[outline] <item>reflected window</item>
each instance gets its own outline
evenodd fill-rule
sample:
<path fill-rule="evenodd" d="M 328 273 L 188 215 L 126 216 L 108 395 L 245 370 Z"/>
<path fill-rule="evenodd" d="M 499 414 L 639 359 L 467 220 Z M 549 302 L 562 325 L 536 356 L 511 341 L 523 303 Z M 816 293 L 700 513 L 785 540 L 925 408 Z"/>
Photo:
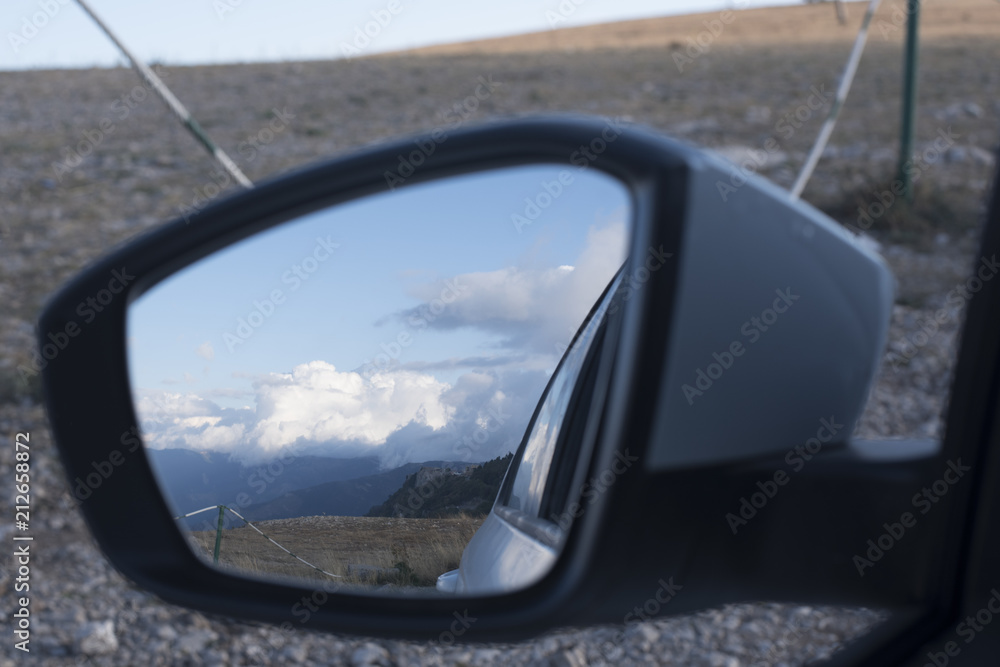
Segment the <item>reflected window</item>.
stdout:
<path fill-rule="evenodd" d="M 590 318 L 565 354 L 548 387 L 541 406 L 529 428 L 523 456 L 518 465 L 506 505 L 533 517 L 539 516 L 546 483 L 549 477 L 549 472 L 573 393 L 583 372 L 589 351 L 597 337 L 612 299 L 617 292 L 622 279 L 619 274 Z"/>

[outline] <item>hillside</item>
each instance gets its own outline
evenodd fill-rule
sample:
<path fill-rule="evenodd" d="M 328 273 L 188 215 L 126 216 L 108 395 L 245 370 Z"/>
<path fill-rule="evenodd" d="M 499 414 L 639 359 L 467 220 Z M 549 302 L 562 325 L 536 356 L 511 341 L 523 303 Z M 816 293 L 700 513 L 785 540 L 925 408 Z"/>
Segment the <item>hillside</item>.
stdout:
<path fill-rule="evenodd" d="M 172 509 L 177 515 L 218 504 L 229 505 L 242 512 L 244 508 L 254 508 L 285 494 L 323 483 L 355 479 L 376 473 L 380 467 L 376 458 L 341 459 L 316 456 L 303 456 L 245 465 L 223 453 L 198 452 L 182 449 L 150 450 L 150 457 L 171 501 Z M 201 525 L 205 519 L 204 515 L 189 518 L 189 526 Z"/>
<path fill-rule="evenodd" d="M 363 516 L 372 506 L 377 504 L 402 485 L 405 479 L 425 466 L 449 466 L 460 470 L 467 464 L 435 461 L 434 462 L 412 463 L 390 470 L 351 479 L 344 479 L 305 486 L 281 495 L 267 502 L 250 506 L 242 513 L 250 520 L 279 519 L 313 516 Z"/>
<path fill-rule="evenodd" d="M 379 505 L 371 508 L 365 516 L 374 517 L 419 518 L 438 518 L 465 514 L 474 515 L 484 515 L 489 513 L 513 456 L 509 454 L 475 466 L 470 466 L 465 470 L 437 467 L 421 467 L 416 473 L 408 475 L 402 486 Z"/>

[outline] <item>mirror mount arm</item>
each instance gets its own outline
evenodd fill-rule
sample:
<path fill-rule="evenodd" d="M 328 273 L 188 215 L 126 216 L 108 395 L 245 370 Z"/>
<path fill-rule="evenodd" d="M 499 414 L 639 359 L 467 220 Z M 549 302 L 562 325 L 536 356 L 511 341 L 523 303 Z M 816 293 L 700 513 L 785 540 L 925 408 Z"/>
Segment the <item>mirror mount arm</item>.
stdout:
<path fill-rule="evenodd" d="M 949 515 L 946 495 L 932 502 L 923 493 L 939 479 L 960 483 L 955 462 L 942 461 L 939 442 L 927 440 L 877 442 L 860 440 L 826 444 L 818 454 L 799 458 L 790 467 L 784 454 L 713 466 L 655 472 L 632 484 L 639 489 L 627 504 L 646 509 L 621 517 L 605 538 L 610 562 L 621 563 L 625 553 L 631 553 L 635 573 L 661 572 L 661 579 L 684 586 L 665 613 L 688 613 L 723 604 L 763 600 L 899 608 L 933 598 L 926 582 L 933 582 L 945 551 L 936 536 Z M 601 591 L 608 607 L 623 613 L 648 596 L 651 582 L 623 575 Z"/>

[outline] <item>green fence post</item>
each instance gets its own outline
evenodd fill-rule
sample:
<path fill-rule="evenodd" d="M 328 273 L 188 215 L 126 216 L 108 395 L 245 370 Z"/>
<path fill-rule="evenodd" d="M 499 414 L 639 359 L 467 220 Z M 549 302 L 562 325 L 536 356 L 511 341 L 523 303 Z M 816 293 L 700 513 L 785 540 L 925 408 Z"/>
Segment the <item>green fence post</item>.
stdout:
<path fill-rule="evenodd" d="M 907 0 L 908 21 L 904 60 L 901 133 L 898 172 L 898 179 L 902 182 L 905 200 L 912 203 L 913 199 L 913 187 L 910 170 L 905 167 L 912 157 L 915 127 L 914 120 L 917 84 L 918 30 L 920 0 Z"/>
<path fill-rule="evenodd" d="M 219 514 L 217 526 L 217 531 L 214 549 L 213 561 L 214 565 L 218 563 L 223 525 L 225 507 L 221 505 L 219 507 Z"/>

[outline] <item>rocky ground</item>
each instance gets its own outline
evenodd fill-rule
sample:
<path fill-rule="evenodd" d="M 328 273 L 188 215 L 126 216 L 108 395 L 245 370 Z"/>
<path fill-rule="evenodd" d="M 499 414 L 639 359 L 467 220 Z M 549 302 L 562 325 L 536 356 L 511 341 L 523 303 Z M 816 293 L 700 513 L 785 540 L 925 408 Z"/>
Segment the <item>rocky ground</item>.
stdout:
<path fill-rule="evenodd" d="M 456 647 L 294 633 L 202 615 L 160 602 L 121 579 L 94 546 L 68 493 L 38 402 L 37 377 L 17 371 L 32 362 L 34 322 L 43 299 L 86 263 L 115 245 L 233 187 L 155 98 L 126 70 L 0 72 L 0 302 L 0 432 L 7 443 L 19 432 L 31 433 L 36 562 L 32 562 L 33 636 L 31 656 L 15 651 L 8 639 L 0 650 L 0 666 L 36 661 L 45 665 L 482 664 L 534 664 L 791 665 L 820 660 L 882 619 L 880 612 L 761 603 L 630 625 L 616 642 L 618 628 L 568 630 L 516 645 Z M 619 117 L 643 123 L 742 161 L 755 160 L 755 169 L 785 187 L 791 183 L 819 126 L 821 113 L 809 110 L 810 94 L 834 90 L 847 50 L 843 39 L 809 45 L 721 43 L 680 70 L 671 55 L 684 45 L 578 52 L 444 55 L 162 70 L 169 85 L 252 179 L 257 180 L 397 134 L 530 112 L 568 110 Z M 965 299 L 953 298 L 977 260 L 978 228 L 1000 126 L 1000 40 L 943 38 L 922 43 L 921 101 L 916 132 L 920 166 L 916 205 L 894 202 L 867 229 L 900 281 L 889 346 L 859 434 L 940 436 Z M 848 225 L 865 226 L 859 212 L 881 198 L 893 178 L 899 87 L 899 42 L 873 34 L 851 98 L 805 198 Z M 0 573 L 5 608 L 13 609 L 12 564 L 7 558 Z M 490 95 L 472 108 L 465 102 L 483 79 L 492 83 Z M 11 479 L 13 462 L 5 455 L 0 462 L 0 479 Z M 780 149 L 757 160 L 769 138 L 776 138 Z M 943 131 L 951 143 L 939 151 L 929 151 Z M 14 514 L 4 493 L 3 511 Z"/>
<path fill-rule="evenodd" d="M 296 630 L 286 632 L 276 628 L 205 615 L 167 604 L 129 584 L 109 565 L 90 538 L 72 499 L 67 493 L 40 407 L 27 402 L 0 407 L 0 428 L 5 433 L 30 432 L 33 456 L 33 515 L 35 560 L 31 562 L 32 626 L 31 655 L 13 650 L 11 641 L 5 641 L 0 656 L 0 666 L 34 664 L 50 666 L 89 665 L 148 665 L 152 666 L 329 664 L 366 665 L 544 665 L 575 667 L 586 665 L 689 665 L 731 667 L 742 665 L 796 665 L 829 657 L 836 648 L 867 630 L 882 617 L 875 611 L 773 604 L 735 605 L 694 615 L 626 625 L 564 631 L 519 644 L 448 646 L 438 642 L 419 643 L 333 636 Z M 7 560 L 0 572 L 5 608 L 10 609 L 13 569 Z M 12 477 L 10 461 L 0 462 L 0 476 Z M 12 526 L 3 526 L 3 539 L 9 540 Z"/>

